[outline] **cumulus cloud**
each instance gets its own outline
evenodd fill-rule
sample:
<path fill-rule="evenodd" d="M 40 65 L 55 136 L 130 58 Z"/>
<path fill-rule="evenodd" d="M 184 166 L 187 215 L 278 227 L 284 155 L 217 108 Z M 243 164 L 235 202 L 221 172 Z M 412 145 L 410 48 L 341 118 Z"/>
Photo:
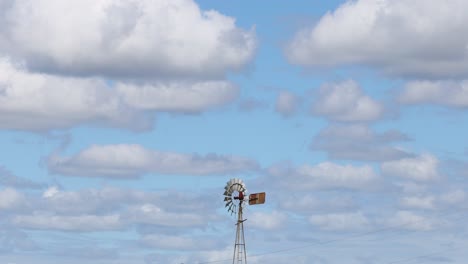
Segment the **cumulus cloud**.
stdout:
<path fill-rule="evenodd" d="M 404 229 L 419 231 L 426 231 L 434 229 L 437 223 L 435 221 L 423 216 L 410 211 L 406 211 L 402 210 L 404 211 L 399 211 L 395 213 L 395 215 L 388 219 L 388 224 L 394 227 L 398 227 Z"/>
<path fill-rule="evenodd" d="M 32 239 L 29 236 L 26 232 L 12 228 L 7 229 L 3 228 L 0 231 L 0 252 L 3 254 L 12 252 L 25 251 L 34 251 L 40 249 L 37 243 Z"/>
<path fill-rule="evenodd" d="M 467 196 L 464 190 L 454 190 L 441 195 L 440 200 L 444 203 L 450 204 L 451 205 L 460 204 L 464 204 L 464 200 L 465 201 Z"/>
<path fill-rule="evenodd" d="M 453 77 L 466 76 L 468 72 L 468 53 L 466 47 L 468 43 L 468 29 L 464 26 L 468 23 L 468 19 L 464 12 L 468 5 L 466 1 L 454 0 L 429 3 L 423 0 L 380 1 L 376 0 L 360 0 L 358 1 L 348 1 L 335 10 L 324 15 L 317 24 L 312 27 L 303 29 L 296 34 L 289 44 L 286 53 L 292 63 L 308 66 L 331 66 L 355 64 L 376 67 L 390 75 L 417 77 Z"/>
<path fill-rule="evenodd" d="M 422 209 L 434 209 L 435 207 L 435 197 L 431 196 L 412 196 L 410 197 L 403 197 L 400 201 L 400 202 L 402 206 L 407 208 Z"/>
<path fill-rule="evenodd" d="M 375 132 L 365 125 L 331 125 L 323 130 L 314 138 L 310 148 L 314 150 L 324 151 L 328 154 L 329 158 L 336 159 L 362 160 L 365 161 L 384 161 L 410 157 L 413 155 L 402 148 L 394 145 L 395 143 L 410 140 L 407 136 L 396 130 L 389 130 L 382 133 Z"/>
<path fill-rule="evenodd" d="M 134 203 L 139 200 L 150 199 L 149 195 L 144 194 L 136 191 L 128 190 L 124 190 L 108 187 L 100 189 L 88 189 L 77 191 L 69 191 L 61 190 L 54 186 L 48 188 L 43 192 L 40 200 L 40 204 L 36 205 L 42 209 L 65 215 L 94 214 L 107 212 L 111 212 L 117 209 L 122 208 L 129 203 Z"/>
<path fill-rule="evenodd" d="M 122 231 L 128 228 L 136 228 L 140 234 L 148 234 L 157 232 L 158 234 L 173 235 L 185 232 L 190 232 L 191 228 L 198 227 L 204 227 L 218 220 L 215 212 L 217 207 L 213 203 L 213 198 L 206 194 L 171 191 L 153 191 L 149 192 L 138 190 L 107 187 L 96 189 L 88 189 L 69 191 L 54 186 L 46 189 L 41 193 L 24 193 L 11 189 L 0 190 L 0 210 L 2 214 L 2 223 L 14 227 L 35 230 L 52 230 L 82 232 L 109 231 Z"/>
<path fill-rule="evenodd" d="M 299 101 L 298 97 L 292 93 L 288 91 L 285 90 L 280 92 L 276 100 L 275 109 L 276 112 L 279 113 L 285 117 L 290 116 L 296 112 L 298 107 Z"/>
<path fill-rule="evenodd" d="M 399 101 L 403 104 L 433 104 L 451 107 L 464 108 L 468 107 L 468 80 L 464 80 L 459 82 L 451 81 L 412 81 L 407 83 L 399 97 Z"/>
<path fill-rule="evenodd" d="M 176 227 L 180 228 L 185 227 L 190 227 L 203 226 L 210 217 L 205 216 L 201 214 L 194 212 L 171 212 L 151 203 L 144 203 L 146 204 L 132 206 L 128 209 L 126 217 L 129 222 L 140 224 L 147 224 L 160 226 L 167 227 Z"/>
<path fill-rule="evenodd" d="M 337 231 L 352 230 L 361 229 L 365 229 L 370 223 L 367 217 L 361 212 L 354 213 L 337 213 L 318 215 L 314 215 L 309 217 L 309 222 L 313 225 L 318 226 L 321 230 Z"/>
<path fill-rule="evenodd" d="M 283 227 L 287 220 L 287 216 L 285 213 L 277 211 L 273 211 L 268 213 L 264 212 L 253 212 L 249 214 L 249 226 L 251 226 L 259 229 L 270 230 L 277 230 Z"/>
<path fill-rule="evenodd" d="M 324 162 L 313 166 L 308 165 L 304 165 L 297 167 L 293 167 L 289 165 L 277 165 L 271 166 L 268 170 L 269 175 L 275 179 L 276 183 L 291 190 L 310 190 L 333 189 L 339 189 L 362 190 L 370 189 L 375 187 L 379 180 L 378 176 L 370 166 L 341 165 L 329 162 Z"/>
<path fill-rule="evenodd" d="M 123 224 L 118 214 L 98 216 L 100 215 L 76 215 L 72 216 L 52 215 L 49 213 L 36 212 L 30 215 L 17 215 L 13 218 L 12 222 L 15 226 L 28 229 L 54 230 L 88 232 L 95 231 L 105 231 L 121 229 Z"/>
<path fill-rule="evenodd" d="M 8 26 L 0 30 L 1 53 L 9 53 L 25 60 L 30 68 L 45 72 L 63 73 L 75 75 L 99 75 L 119 77 L 198 77 L 221 77 L 228 71 L 239 70 L 249 62 L 253 56 L 256 46 L 255 30 L 245 30 L 235 26 L 235 19 L 224 15 L 214 10 L 204 11 L 192 0 L 178 0 L 144 1 L 128 0 L 121 1 L 93 0 L 54 1 L 44 0 L 15 0 L 2 11 Z"/>
<path fill-rule="evenodd" d="M 198 250 L 196 251 L 205 250 L 212 250 L 225 244 L 221 242 L 213 239 L 199 237 L 193 238 L 195 237 L 178 236 L 160 235 L 152 234 L 150 235 L 145 235 L 140 239 L 140 243 L 145 246 L 157 249 L 176 250 Z"/>
<path fill-rule="evenodd" d="M 128 82 L 117 82 L 113 84 L 102 79 L 94 78 L 79 78 L 67 77 L 45 74 L 31 73 L 22 66 L 14 63 L 9 59 L 0 57 L 0 128 L 38 131 L 54 129 L 62 129 L 85 124 L 93 124 L 103 126 L 120 127 L 132 130 L 144 130 L 152 127 L 155 112 L 165 112 L 178 113 L 183 112 L 196 113 L 208 110 L 229 103 L 237 97 L 238 88 L 228 81 L 172 81 L 137 84 Z"/>
<path fill-rule="evenodd" d="M 172 81 L 174 82 L 137 85 L 129 83 L 117 83 L 116 88 L 117 92 L 128 105 L 137 109 L 165 112 L 180 112 L 195 113 L 223 105 L 235 99 L 238 94 L 238 88 L 231 83 L 224 81 L 208 81 L 200 82 L 178 81 Z"/>
<path fill-rule="evenodd" d="M 8 170 L 0 165 L 0 183 L 1 185 L 10 187 L 15 188 L 23 188 L 36 189 L 41 188 L 45 186 L 45 184 L 36 182 L 28 179 L 17 176 L 13 174 Z"/>
<path fill-rule="evenodd" d="M 312 106 L 312 113 L 316 115 L 324 116 L 334 121 L 359 122 L 374 121 L 381 117 L 383 110 L 383 106 L 365 94 L 359 85 L 352 80 L 342 82 L 325 84 L 320 87 Z"/>
<path fill-rule="evenodd" d="M 12 188 L 6 188 L 1 190 L 0 191 L 0 208 L 1 210 L 12 209 L 16 209 L 20 206 L 26 202 L 25 198 L 23 194 Z"/>
<path fill-rule="evenodd" d="M 424 154 L 418 157 L 410 158 L 406 158 L 398 160 L 385 162 L 381 164 L 381 170 L 383 175 L 388 176 L 395 176 L 417 181 L 425 182 L 426 181 L 434 180 L 440 177 L 438 166 L 439 162 L 437 158 L 429 154 Z"/>
<path fill-rule="evenodd" d="M 279 205 L 282 209 L 291 211 L 302 212 L 302 213 L 306 212 L 308 213 L 312 211 L 316 212 L 319 211 L 342 211 L 346 209 L 355 209 L 356 205 L 355 205 L 350 197 L 345 197 L 343 194 L 338 197 L 331 197 L 319 198 L 311 194 L 302 194 L 298 196 L 296 195 L 289 195 L 283 198 L 279 201 Z"/>
<path fill-rule="evenodd" d="M 85 123 L 96 123 L 117 126 L 131 127 L 137 129 L 144 129 L 151 126 L 151 122 L 144 115 L 140 115 L 136 110 L 125 105 L 115 93 L 103 80 L 91 78 L 84 79 L 76 78 L 64 78 L 50 75 L 30 73 L 20 66 L 14 64 L 8 59 L 0 58 L 0 128 L 9 129 L 34 130 L 45 130 L 53 128 L 66 128 Z"/>
<path fill-rule="evenodd" d="M 73 176 L 101 177 L 124 178 L 134 178 L 148 173 L 180 175 L 212 175 L 236 173 L 254 170 L 258 169 L 258 164 L 254 161 L 250 159 L 240 157 L 214 154 L 201 155 L 197 154 L 184 154 L 172 152 L 162 152 L 147 149 L 139 145 L 132 145 L 120 144 L 118 145 L 94 145 L 72 156 L 64 157 L 56 155 L 51 155 L 48 160 L 48 167 L 50 172 L 57 174 Z"/>

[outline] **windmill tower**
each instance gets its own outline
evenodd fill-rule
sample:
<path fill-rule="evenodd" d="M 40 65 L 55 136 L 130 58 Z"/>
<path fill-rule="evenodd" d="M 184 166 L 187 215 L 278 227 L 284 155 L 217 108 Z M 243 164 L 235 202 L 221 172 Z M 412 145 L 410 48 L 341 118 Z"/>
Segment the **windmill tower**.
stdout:
<path fill-rule="evenodd" d="M 243 223 L 248 219 L 243 219 L 243 207 L 247 201 L 250 205 L 259 204 L 263 204 L 265 201 L 265 193 L 250 194 L 248 198 L 246 198 L 247 190 L 244 183 L 241 179 L 234 178 L 227 182 L 225 189 L 224 195 L 225 207 L 228 208 L 228 212 L 231 212 L 231 215 L 237 212 L 236 233 L 236 237 L 234 247 L 233 264 L 247 264 L 247 259 L 244 232 L 244 227 Z"/>

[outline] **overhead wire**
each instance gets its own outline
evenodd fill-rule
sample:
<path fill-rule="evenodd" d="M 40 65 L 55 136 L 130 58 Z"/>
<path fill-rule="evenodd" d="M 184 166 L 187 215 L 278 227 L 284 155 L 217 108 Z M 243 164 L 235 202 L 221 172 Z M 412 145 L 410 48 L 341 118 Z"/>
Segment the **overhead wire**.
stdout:
<path fill-rule="evenodd" d="M 416 223 L 422 222 L 427 219 L 419 219 L 419 220 L 401 224 L 382 228 L 352 235 L 345 237 L 337 238 L 324 241 L 319 241 L 311 243 L 304 245 L 293 247 L 280 249 L 256 254 L 248 255 L 247 258 L 253 258 L 268 255 L 281 253 L 300 249 L 307 248 L 315 246 L 320 246 L 334 243 L 347 240 L 355 239 L 357 238 L 388 231 L 395 230 L 412 225 Z M 418 256 L 406 259 L 399 260 L 387 263 L 386 264 L 402 263 L 410 261 L 417 259 L 440 254 L 439 250 L 438 252 L 432 253 L 425 255 Z M 197 264 L 205 264 L 220 263 L 230 261 L 233 259 L 222 259 L 218 260 L 201 262 L 197 262 Z M 462 211 L 461 216 L 454 220 L 456 221 L 461 220 L 466 213 Z M 442 212 L 437 215 L 440 216 L 445 215 L 446 212 Z M 419 230 L 407 230 L 407 232 L 415 232 Z M 448 215 L 456 214 L 461 213 L 458 211 Z"/>

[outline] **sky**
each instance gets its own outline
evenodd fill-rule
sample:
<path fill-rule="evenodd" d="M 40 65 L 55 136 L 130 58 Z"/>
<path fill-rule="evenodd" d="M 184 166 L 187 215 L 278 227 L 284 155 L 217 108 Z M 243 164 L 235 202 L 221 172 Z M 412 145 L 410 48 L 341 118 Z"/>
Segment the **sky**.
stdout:
<path fill-rule="evenodd" d="M 232 263 L 236 218 L 225 211 L 223 191 L 227 181 L 235 177 L 244 180 L 249 193 L 266 192 L 266 204 L 244 207 L 246 248 L 249 263 L 368 264 L 413 263 L 466 263 L 468 180 L 468 30 L 467 1 L 383 0 L 328 1 L 108 0 L 0 0 L 0 263 L 13 264 L 160 264 Z"/>

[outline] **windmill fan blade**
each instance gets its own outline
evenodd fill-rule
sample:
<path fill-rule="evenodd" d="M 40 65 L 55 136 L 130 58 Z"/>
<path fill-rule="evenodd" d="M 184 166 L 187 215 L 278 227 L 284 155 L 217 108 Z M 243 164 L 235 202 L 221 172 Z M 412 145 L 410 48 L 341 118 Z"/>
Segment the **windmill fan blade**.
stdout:
<path fill-rule="evenodd" d="M 232 207 L 232 201 L 228 201 L 225 206 L 226 207 L 228 207 L 230 204 Z"/>
<path fill-rule="evenodd" d="M 227 191 L 226 190 L 223 194 L 226 196 L 230 196 L 230 193 Z"/>
<path fill-rule="evenodd" d="M 230 201 L 233 199 L 230 197 L 226 197 L 225 196 L 224 201 Z"/>

